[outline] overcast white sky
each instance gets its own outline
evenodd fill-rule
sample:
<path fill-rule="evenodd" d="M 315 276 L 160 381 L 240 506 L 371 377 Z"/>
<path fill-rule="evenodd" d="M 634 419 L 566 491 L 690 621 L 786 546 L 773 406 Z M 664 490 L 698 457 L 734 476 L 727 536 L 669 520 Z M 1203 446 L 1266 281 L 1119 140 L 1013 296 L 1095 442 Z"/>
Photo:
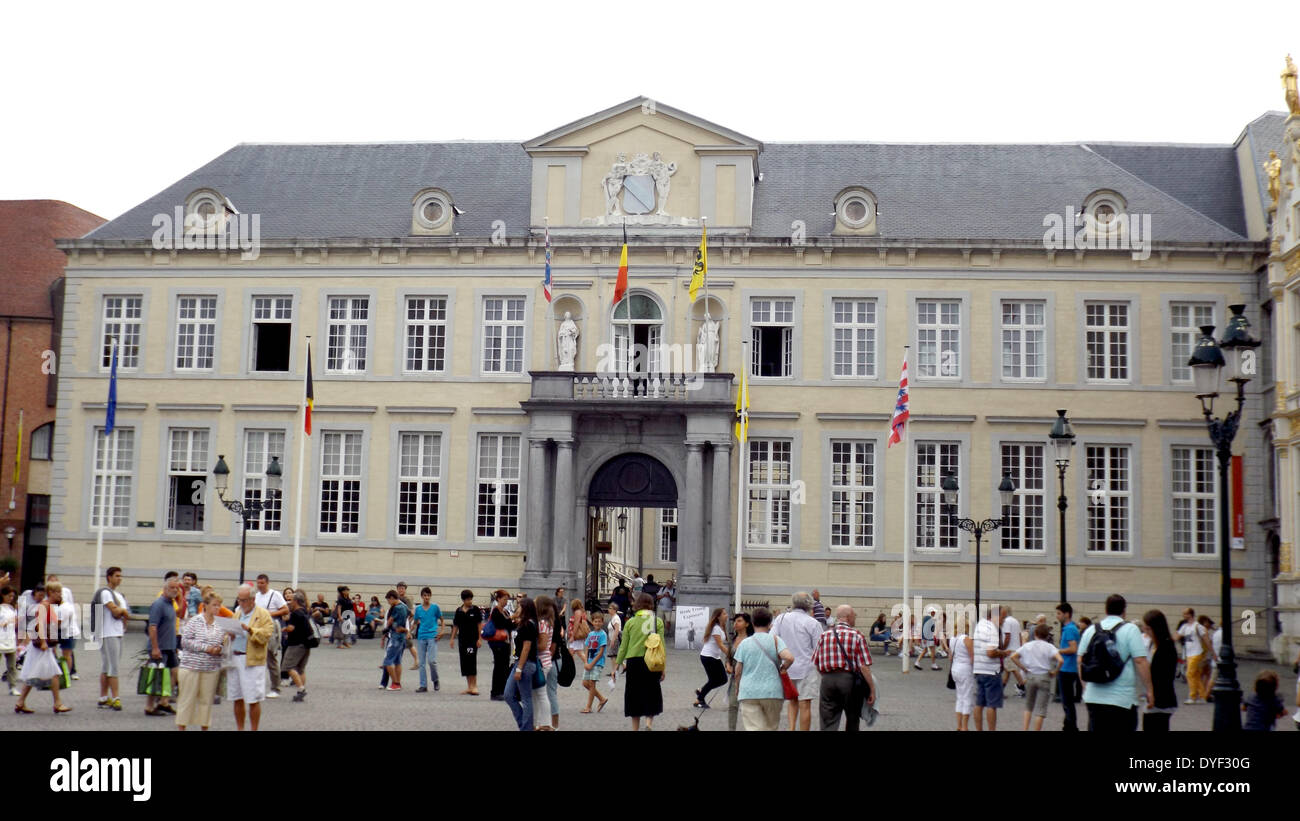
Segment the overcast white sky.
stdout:
<path fill-rule="evenodd" d="M 111 219 L 239 142 L 527 139 L 641 93 L 764 141 L 1054 142 L 1087 140 L 1231 143 L 1254 116 L 1284 107 L 1279 75 L 1288 50 L 1300 58 L 1300 4 L 1283 0 L 1039 3 L 939 2 L 749 3 L 664 0 L 656 3 L 504 2 L 240 2 L 10 3 L 0 22 L 0 76 L 4 77 L 0 157 L 0 199 L 59 198 Z"/>

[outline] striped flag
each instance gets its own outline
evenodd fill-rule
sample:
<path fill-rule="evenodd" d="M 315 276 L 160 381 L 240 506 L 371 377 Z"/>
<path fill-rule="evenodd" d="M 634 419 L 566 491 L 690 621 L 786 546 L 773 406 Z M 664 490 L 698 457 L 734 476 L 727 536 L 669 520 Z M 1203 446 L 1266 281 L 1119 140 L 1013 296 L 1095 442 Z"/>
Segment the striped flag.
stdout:
<path fill-rule="evenodd" d="M 550 304 L 552 300 L 552 283 L 551 260 L 551 248 L 549 238 L 549 224 L 545 229 L 545 273 L 543 285 L 545 299 Z"/>
<path fill-rule="evenodd" d="M 887 448 L 896 443 L 900 443 L 904 440 L 906 433 L 906 424 L 909 418 L 909 401 L 907 355 L 905 349 L 902 365 L 897 399 L 891 422 L 891 432 L 887 444 Z"/>
<path fill-rule="evenodd" d="M 706 227 L 702 227 L 700 246 L 697 250 L 695 262 L 689 289 L 689 297 L 692 304 L 696 299 L 697 293 L 704 286 L 707 273 L 707 246 Z"/>
<path fill-rule="evenodd" d="M 310 436 L 312 432 L 312 424 L 311 419 L 314 402 L 314 394 L 312 374 L 310 343 L 308 343 L 307 350 L 307 359 L 305 389 L 305 417 L 304 428 L 306 435 Z"/>
<path fill-rule="evenodd" d="M 623 241 L 618 272 L 618 276 L 613 297 L 613 304 L 616 306 L 625 297 L 628 287 L 628 253 L 627 242 L 626 225 L 624 222 L 623 229 Z"/>

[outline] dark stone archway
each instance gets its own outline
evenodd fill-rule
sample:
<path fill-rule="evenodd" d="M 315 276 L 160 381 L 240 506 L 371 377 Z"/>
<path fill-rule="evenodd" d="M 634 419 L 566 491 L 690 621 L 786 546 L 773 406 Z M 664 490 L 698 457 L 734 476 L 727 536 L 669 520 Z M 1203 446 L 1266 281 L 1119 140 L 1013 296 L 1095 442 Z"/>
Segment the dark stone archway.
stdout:
<path fill-rule="evenodd" d="M 610 507 L 664 508 L 677 506 L 678 496 L 676 484 L 669 470 L 658 459 L 642 453 L 625 453 L 611 459 L 601 466 L 592 478 L 587 498 L 588 505 Z"/>

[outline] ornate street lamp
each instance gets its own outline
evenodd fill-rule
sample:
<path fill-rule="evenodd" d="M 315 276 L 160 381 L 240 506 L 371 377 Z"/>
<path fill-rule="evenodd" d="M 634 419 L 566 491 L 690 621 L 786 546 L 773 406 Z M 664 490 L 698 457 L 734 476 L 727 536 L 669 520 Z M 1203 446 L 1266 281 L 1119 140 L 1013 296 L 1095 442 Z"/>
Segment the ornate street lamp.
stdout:
<path fill-rule="evenodd" d="M 1055 452 L 1055 464 L 1058 470 L 1059 486 L 1058 506 L 1059 516 L 1060 586 L 1060 602 L 1067 602 L 1066 547 L 1066 517 L 1067 501 L 1065 479 L 1066 471 L 1069 465 L 1071 451 L 1076 438 L 1064 409 L 1057 409 L 1058 418 L 1054 421 L 1049 435 Z"/>
<path fill-rule="evenodd" d="M 1209 435 L 1218 459 L 1220 498 L 1221 619 L 1222 645 L 1219 655 L 1218 674 L 1213 690 L 1214 698 L 1213 729 L 1217 731 L 1240 731 L 1241 688 L 1238 681 L 1232 635 L 1231 574 L 1228 471 L 1231 459 L 1231 447 L 1237 431 L 1244 402 L 1244 386 L 1257 373 L 1256 350 L 1262 343 L 1249 335 L 1249 321 L 1244 316 L 1244 304 L 1230 305 L 1231 314 L 1222 341 L 1216 344 L 1213 338 L 1214 325 L 1201 326 L 1202 337 L 1195 346 L 1188 364 L 1192 369 L 1197 398 L 1201 403 Z M 1219 420 L 1213 416 L 1213 405 L 1224 377 L 1236 384 L 1236 408 Z"/>
<path fill-rule="evenodd" d="M 981 588 L 981 539 L 984 534 L 997 529 L 1005 523 L 1002 518 L 991 518 L 980 521 L 968 518 L 957 518 L 958 498 L 959 487 L 955 474 L 949 473 L 941 480 L 942 511 L 945 515 L 955 518 L 954 524 L 960 529 L 972 533 L 976 540 L 975 555 L 976 559 L 975 600 L 977 618 L 979 617 Z M 998 487 L 1002 509 L 1011 504 L 1017 488 L 1015 482 L 1009 474 L 1004 475 Z"/>
<path fill-rule="evenodd" d="M 618 528 L 620 533 L 625 533 L 628 520 L 626 510 L 621 510 L 616 518 Z"/>
<path fill-rule="evenodd" d="M 282 486 L 282 470 L 277 456 L 272 456 L 270 465 L 266 467 L 266 491 L 264 497 L 243 502 L 236 500 L 227 500 L 224 495 L 228 489 L 230 471 L 224 460 L 224 455 L 219 455 L 218 462 L 213 470 L 214 480 L 221 503 L 241 519 L 241 537 L 239 583 L 244 585 L 245 579 L 246 538 L 251 517 L 271 508 L 273 502 L 279 497 Z"/>

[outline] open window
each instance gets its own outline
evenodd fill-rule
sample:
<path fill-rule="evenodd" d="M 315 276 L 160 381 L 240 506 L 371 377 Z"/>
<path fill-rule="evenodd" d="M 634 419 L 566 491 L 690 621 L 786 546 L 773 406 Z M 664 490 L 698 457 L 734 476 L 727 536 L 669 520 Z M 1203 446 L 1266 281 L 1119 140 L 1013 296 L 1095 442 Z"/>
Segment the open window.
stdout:
<path fill-rule="evenodd" d="M 288 372 L 290 368 L 290 357 L 292 322 L 292 298 L 285 296 L 260 296 L 253 299 L 252 334 L 252 370 L 262 372 Z"/>

